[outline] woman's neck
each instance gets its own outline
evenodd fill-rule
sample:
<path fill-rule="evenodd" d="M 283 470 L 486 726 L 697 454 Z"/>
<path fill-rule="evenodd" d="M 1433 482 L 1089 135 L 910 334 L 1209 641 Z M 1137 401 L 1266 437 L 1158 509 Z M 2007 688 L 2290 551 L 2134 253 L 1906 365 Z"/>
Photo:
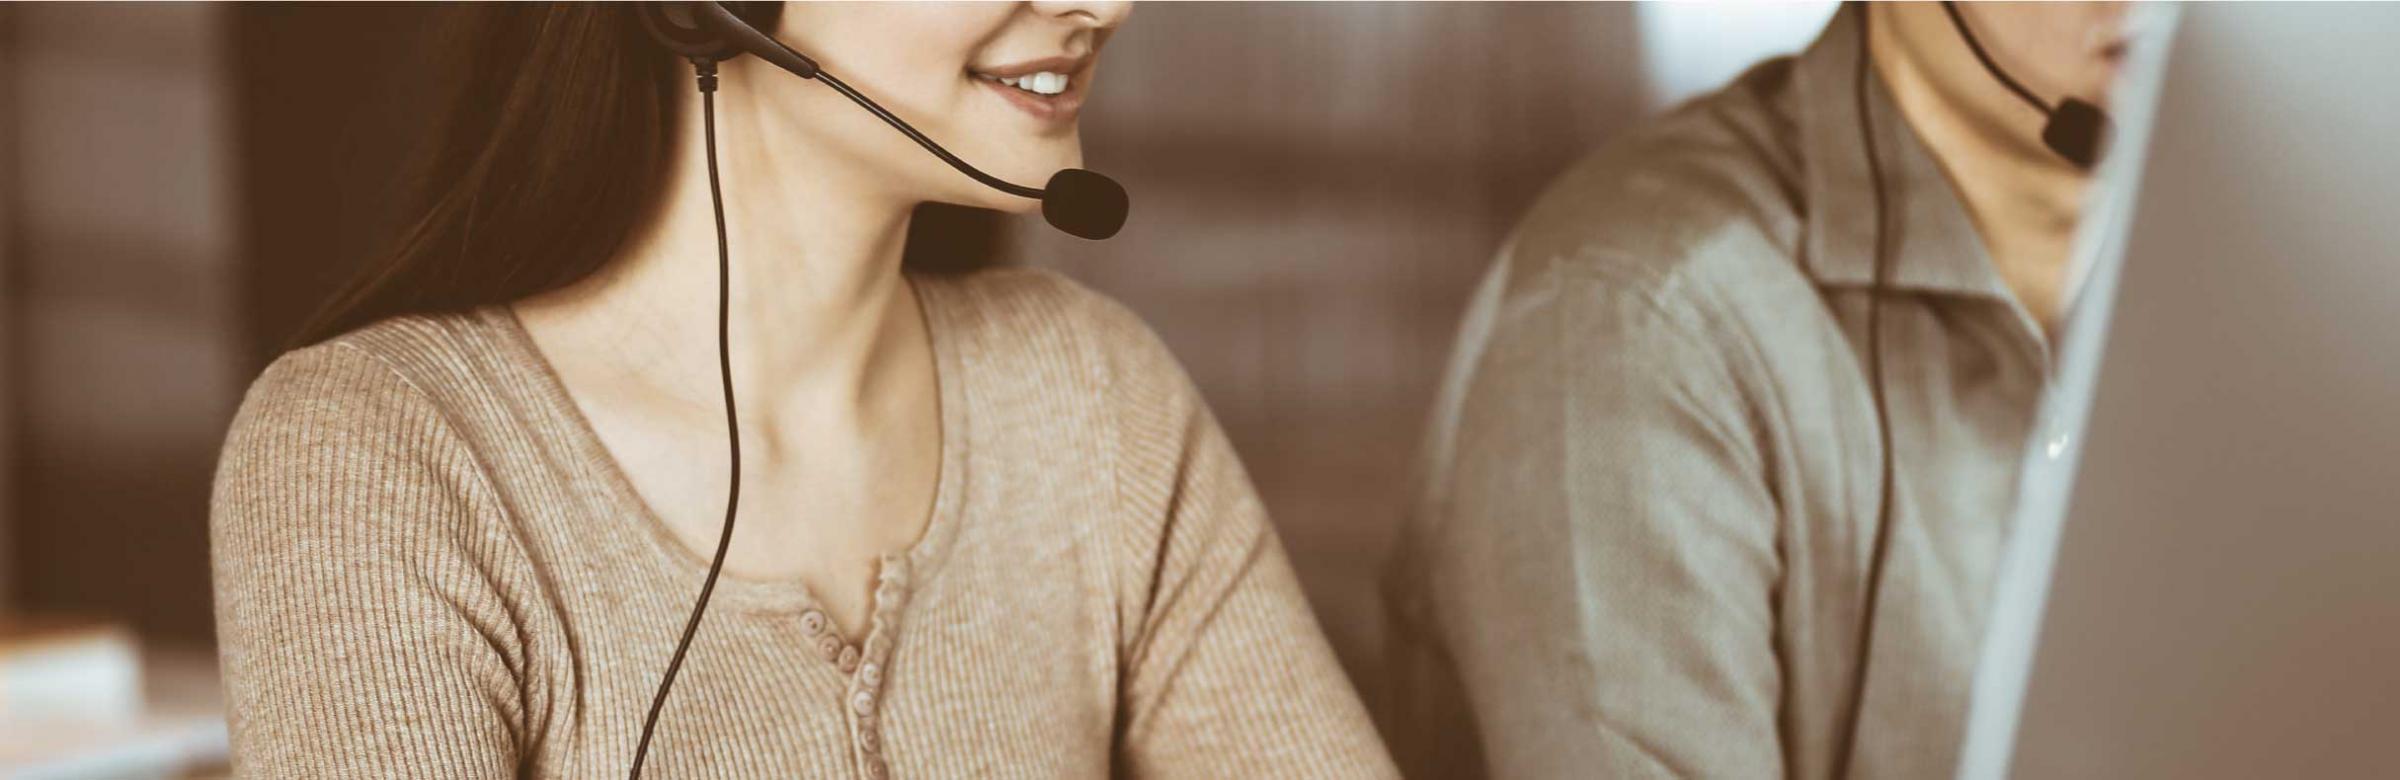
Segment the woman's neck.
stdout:
<path fill-rule="evenodd" d="M 2045 117 L 2008 92 L 1978 63 L 1937 3 L 1871 4 L 1867 12 L 1875 14 L 1870 40 L 1874 64 L 1908 122 L 1933 153 L 1956 188 L 1997 271 L 2028 311 L 2046 330 L 2053 330 L 2069 295 L 2069 250 L 2090 176 L 2048 150 L 2039 140 Z"/>
<path fill-rule="evenodd" d="M 860 407 L 880 382 L 907 368 L 904 359 L 925 341 L 916 300 L 899 267 L 913 203 L 881 195 L 838 159 L 800 142 L 770 137 L 766 108 L 729 91 L 718 94 L 718 164 L 730 256 L 730 356 L 745 421 L 767 422 L 792 403 Z M 638 388 L 641 395 L 715 415 L 721 403 L 717 352 L 718 248 L 697 97 L 688 104 L 656 216 L 630 236 L 614 260 L 592 278 L 520 305 L 582 345 L 606 351 L 613 383 Z"/>

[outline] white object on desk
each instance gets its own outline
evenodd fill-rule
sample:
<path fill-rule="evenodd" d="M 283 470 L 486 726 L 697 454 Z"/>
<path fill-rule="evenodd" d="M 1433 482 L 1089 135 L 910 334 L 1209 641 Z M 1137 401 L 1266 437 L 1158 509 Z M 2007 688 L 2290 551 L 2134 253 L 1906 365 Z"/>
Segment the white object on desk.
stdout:
<path fill-rule="evenodd" d="M 140 656 L 145 693 L 134 712 L 115 717 L 0 717 L 0 780 L 132 780 L 136 778 L 177 778 L 224 767 L 230 752 L 215 654 L 203 647 L 151 648 Z"/>

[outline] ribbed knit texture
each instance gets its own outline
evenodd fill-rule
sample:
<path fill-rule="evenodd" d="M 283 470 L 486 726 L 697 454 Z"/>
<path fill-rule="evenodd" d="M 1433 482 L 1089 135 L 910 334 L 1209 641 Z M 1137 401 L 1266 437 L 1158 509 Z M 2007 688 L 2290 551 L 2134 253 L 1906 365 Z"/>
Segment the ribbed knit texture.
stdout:
<path fill-rule="evenodd" d="M 824 629 L 799 583 L 725 579 L 659 724 L 647 777 L 1391 777 L 1389 760 L 1317 627 L 1253 489 L 1217 425 L 1169 353 L 1136 317 L 1103 298 L 1044 272 L 1008 271 L 915 280 L 935 343 L 944 446 L 933 520 L 914 548 L 884 558 L 869 635 L 845 639 Z M 463 314 L 395 318 L 280 358 L 253 384 L 223 450 L 211 517 L 218 617 L 238 774 L 263 777 L 610 777 L 624 774 L 650 697 L 705 570 L 704 554 L 679 545 L 639 497 L 506 307 Z"/>

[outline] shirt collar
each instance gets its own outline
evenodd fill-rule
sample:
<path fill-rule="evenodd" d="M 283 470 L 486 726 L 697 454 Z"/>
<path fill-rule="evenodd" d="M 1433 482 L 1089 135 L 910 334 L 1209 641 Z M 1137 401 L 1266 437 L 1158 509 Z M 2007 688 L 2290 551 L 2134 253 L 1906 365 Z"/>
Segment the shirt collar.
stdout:
<path fill-rule="evenodd" d="M 1797 62 L 1798 125 L 1804 160 L 1804 185 L 1807 204 L 1805 262 L 1820 286 L 1871 286 L 1874 277 L 1875 207 L 1856 100 L 1861 7 L 1846 3 Z M 1909 126 L 1873 68 L 1867 68 L 1868 117 L 1875 134 L 1888 222 L 1891 288 L 2008 298 L 2012 295 L 1998 275 L 1948 177 Z"/>

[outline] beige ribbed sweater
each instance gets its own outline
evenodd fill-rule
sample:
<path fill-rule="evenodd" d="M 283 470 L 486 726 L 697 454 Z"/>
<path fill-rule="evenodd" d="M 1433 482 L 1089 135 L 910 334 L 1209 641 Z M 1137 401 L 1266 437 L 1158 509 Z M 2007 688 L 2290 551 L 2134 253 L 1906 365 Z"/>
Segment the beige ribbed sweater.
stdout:
<path fill-rule="evenodd" d="M 944 446 L 934 516 L 918 545 L 884 559 L 867 636 L 840 637 L 797 582 L 723 580 L 659 727 L 645 773 L 652 777 L 1336 777 L 1393 775 L 1386 755 L 1315 624 L 1260 504 L 1221 432 L 1171 356 L 1134 315 L 1049 273 L 1012 271 L 916 280 L 936 354 Z M 624 774 L 645 710 L 706 568 L 701 555 L 679 544 L 644 505 L 507 307 L 392 319 L 280 358 L 253 384 L 222 454 L 212 516 L 216 597 L 238 772 L 261 777 L 609 777 Z"/>

